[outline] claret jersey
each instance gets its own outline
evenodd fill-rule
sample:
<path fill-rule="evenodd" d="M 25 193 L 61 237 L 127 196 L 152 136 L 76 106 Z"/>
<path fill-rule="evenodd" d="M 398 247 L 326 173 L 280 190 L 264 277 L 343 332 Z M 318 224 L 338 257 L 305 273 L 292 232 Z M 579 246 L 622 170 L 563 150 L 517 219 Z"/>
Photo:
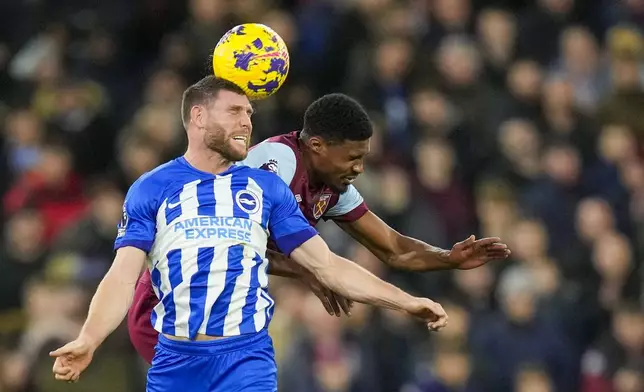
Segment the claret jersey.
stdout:
<path fill-rule="evenodd" d="M 348 187 L 347 191 L 341 194 L 326 186 L 315 188 L 311 186 L 309 175 L 301 161 L 300 139 L 297 131 L 270 138 L 258 144 L 252 148 L 247 157 L 241 164 L 274 172 L 290 187 L 304 215 L 309 221 L 312 226 L 316 226 L 320 219 L 348 222 L 355 221 L 364 215 L 368 209 L 362 197 L 356 188 L 352 184 Z"/>

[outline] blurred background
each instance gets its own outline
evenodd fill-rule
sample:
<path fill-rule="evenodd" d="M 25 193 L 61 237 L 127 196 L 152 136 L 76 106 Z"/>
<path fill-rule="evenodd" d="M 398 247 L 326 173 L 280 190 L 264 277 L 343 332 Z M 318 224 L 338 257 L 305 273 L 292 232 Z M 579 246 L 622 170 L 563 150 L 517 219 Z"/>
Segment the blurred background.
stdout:
<path fill-rule="evenodd" d="M 183 152 L 184 138 L 179 111 L 182 90 L 209 72 L 208 56 L 222 33 L 237 23 L 262 22 L 275 29 L 289 45 L 292 67 L 286 84 L 274 98 L 258 103 L 254 141 L 299 128 L 305 107 L 322 93 L 345 92 L 358 98 L 371 113 L 376 129 L 366 172 L 356 183 L 371 208 L 400 232 L 446 248 L 472 234 L 502 237 L 513 249 L 512 261 L 466 271 L 413 274 L 392 271 L 328 222 L 319 228 L 338 251 L 407 290 L 440 301 L 450 316 L 449 329 L 431 335 L 419 324 L 398 313 L 357 306 L 351 318 L 330 318 L 313 295 L 293 281 L 273 279 L 271 289 L 277 303 L 272 329 L 280 370 L 280 392 L 644 392 L 644 322 L 641 262 L 644 251 L 644 38 L 644 0 L 110 0 L 8 0 L 0 2 L 0 173 L 2 244 L 0 248 L 0 391 L 144 391 L 146 366 L 136 356 L 123 327 L 110 337 L 78 385 L 54 382 L 48 350 L 75 337 L 84 319 L 90 296 L 113 259 L 112 248 L 125 191 L 139 175 Z"/>

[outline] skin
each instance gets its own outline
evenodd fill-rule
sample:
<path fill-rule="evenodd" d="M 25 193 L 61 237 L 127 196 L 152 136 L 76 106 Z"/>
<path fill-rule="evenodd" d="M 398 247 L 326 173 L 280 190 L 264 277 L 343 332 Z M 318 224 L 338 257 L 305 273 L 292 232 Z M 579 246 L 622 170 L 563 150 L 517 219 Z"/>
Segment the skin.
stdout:
<path fill-rule="evenodd" d="M 57 380 L 72 382 L 78 381 L 82 372 L 88 367 L 98 346 L 120 325 L 131 305 L 137 280 L 146 265 L 147 254 L 136 247 L 127 246 L 118 249 L 111 267 L 99 285 L 90 305 L 87 319 L 77 339 L 50 353 L 55 359 L 53 372 Z M 381 280 L 353 262 L 333 254 L 320 236 L 316 235 L 291 252 L 291 259 L 314 276 L 317 281 L 347 299 L 404 312 L 421 319 L 430 330 L 439 330 L 447 325 L 447 316 L 439 304 L 425 298 L 416 298 Z M 186 125 L 189 143 L 185 157 L 196 169 L 218 175 L 230 168 L 232 162 L 246 157 L 252 128 L 251 119 L 252 109 L 246 96 L 223 90 L 213 100 L 192 107 L 189 121 Z"/>
<path fill-rule="evenodd" d="M 507 246 L 497 237 L 484 238 L 477 240 L 474 235 L 454 245 L 451 250 L 438 248 L 397 232 L 372 212 L 370 211 L 354 222 L 345 223 L 337 222 L 338 226 L 368 249 L 383 262 L 393 269 L 421 272 L 454 269 L 466 270 L 476 268 L 494 260 L 505 260 L 511 253 Z M 364 172 L 364 161 L 370 150 L 370 140 L 358 141 L 329 142 L 318 136 L 302 136 L 304 162 L 314 183 L 327 185 L 339 192 L 345 192 L 352 180 Z M 350 316 L 351 302 L 327 290 L 320 291 L 315 282 L 310 282 L 310 286 L 326 307 L 330 314 L 340 315 L 340 310 Z M 282 257 L 273 265 L 273 274 L 283 276 L 298 277 L 299 271 L 288 258 Z"/>

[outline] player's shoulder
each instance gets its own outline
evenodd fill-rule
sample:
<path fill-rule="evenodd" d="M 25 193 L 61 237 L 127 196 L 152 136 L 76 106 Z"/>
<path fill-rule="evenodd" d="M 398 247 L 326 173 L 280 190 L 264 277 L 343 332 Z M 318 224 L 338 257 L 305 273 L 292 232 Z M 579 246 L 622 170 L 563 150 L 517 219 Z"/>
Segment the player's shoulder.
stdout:
<path fill-rule="evenodd" d="M 155 168 L 143 174 L 134 182 L 133 186 L 148 188 L 152 188 L 165 187 L 169 181 L 171 181 L 176 174 L 180 171 L 181 167 L 177 159 L 174 159 L 158 166 Z"/>
<path fill-rule="evenodd" d="M 299 151 L 297 145 L 297 133 L 280 135 L 267 139 L 251 148 L 246 159 L 239 164 L 271 172 L 277 174 L 285 183 L 290 184 L 295 174 L 298 165 Z"/>
<path fill-rule="evenodd" d="M 239 167 L 238 172 L 255 180 L 272 182 L 273 181 L 278 181 L 283 184 L 283 181 L 279 175 L 272 171 L 265 170 L 261 168 L 257 168 L 244 165 Z"/>
<path fill-rule="evenodd" d="M 177 182 L 177 179 L 181 179 L 186 178 L 185 167 L 179 161 L 179 159 L 173 159 L 143 174 L 134 182 L 130 188 L 129 194 L 135 194 L 139 197 L 143 197 L 156 200 L 160 200 L 160 198 L 171 185 Z"/>
<path fill-rule="evenodd" d="M 280 144 L 288 147 L 292 149 L 297 149 L 297 141 L 299 137 L 299 131 L 294 131 L 282 134 L 271 137 L 265 140 L 265 142 Z"/>
<path fill-rule="evenodd" d="M 248 157 L 244 162 L 252 163 L 247 166 L 260 168 L 260 164 L 262 169 L 274 171 L 271 166 L 280 164 L 284 165 L 296 163 L 297 159 L 297 142 L 288 134 L 280 135 L 264 140 L 250 149 Z"/>
<path fill-rule="evenodd" d="M 280 176 L 276 173 L 262 169 L 245 166 L 241 166 L 238 170 L 239 175 L 242 175 L 252 179 L 254 181 L 266 192 L 273 193 L 280 193 L 284 189 L 289 189 L 288 186 Z"/>

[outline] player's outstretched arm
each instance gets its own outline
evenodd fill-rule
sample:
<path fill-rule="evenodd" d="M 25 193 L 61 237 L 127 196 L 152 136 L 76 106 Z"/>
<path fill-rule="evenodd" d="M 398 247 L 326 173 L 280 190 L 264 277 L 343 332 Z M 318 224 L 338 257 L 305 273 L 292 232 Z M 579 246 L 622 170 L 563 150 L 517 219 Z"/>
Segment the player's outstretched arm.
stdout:
<path fill-rule="evenodd" d="M 470 269 L 478 267 L 490 261 L 506 259 L 510 254 L 508 247 L 498 237 L 485 238 L 477 240 L 472 236 L 461 242 L 455 244 L 451 250 L 447 250 L 432 246 L 422 241 L 401 234 L 393 229 L 372 212 L 369 211 L 357 220 L 352 222 L 336 222 L 340 227 L 392 268 L 413 271 L 425 271 L 455 269 Z"/>
<path fill-rule="evenodd" d="M 354 301 L 406 312 L 415 316 L 425 321 L 430 329 L 435 330 L 443 328 L 447 322 L 447 316 L 441 306 L 437 303 L 425 298 L 417 298 L 410 295 L 398 288 L 380 279 L 355 263 L 334 254 L 330 250 L 322 238 L 316 235 L 294 249 L 290 255 L 293 259 L 313 273 L 321 283 L 343 296 Z"/>
<path fill-rule="evenodd" d="M 295 261 L 288 257 L 280 253 L 271 250 L 267 250 L 267 257 L 269 261 L 268 273 L 271 275 L 297 279 L 309 287 L 310 290 L 319 298 L 329 315 L 340 317 L 343 313 L 349 316 L 351 315 L 350 309 L 354 306 L 351 301 L 346 299 L 330 290 L 319 282 L 314 275 Z"/>
<path fill-rule="evenodd" d="M 111 267 L 99 285 L 91 302 L 87 319 L 77 339 L 49 354 L 56 359 L 53 369 L 56 380 L 71 381 L 77 381 L 90 362 L 96 349 L 120 324 L 124 318 L 132 302 L 136 282 L 145 264 L 146 256 L 145 252 L 139 249 L 127 246 L 119 249 Z"/>

